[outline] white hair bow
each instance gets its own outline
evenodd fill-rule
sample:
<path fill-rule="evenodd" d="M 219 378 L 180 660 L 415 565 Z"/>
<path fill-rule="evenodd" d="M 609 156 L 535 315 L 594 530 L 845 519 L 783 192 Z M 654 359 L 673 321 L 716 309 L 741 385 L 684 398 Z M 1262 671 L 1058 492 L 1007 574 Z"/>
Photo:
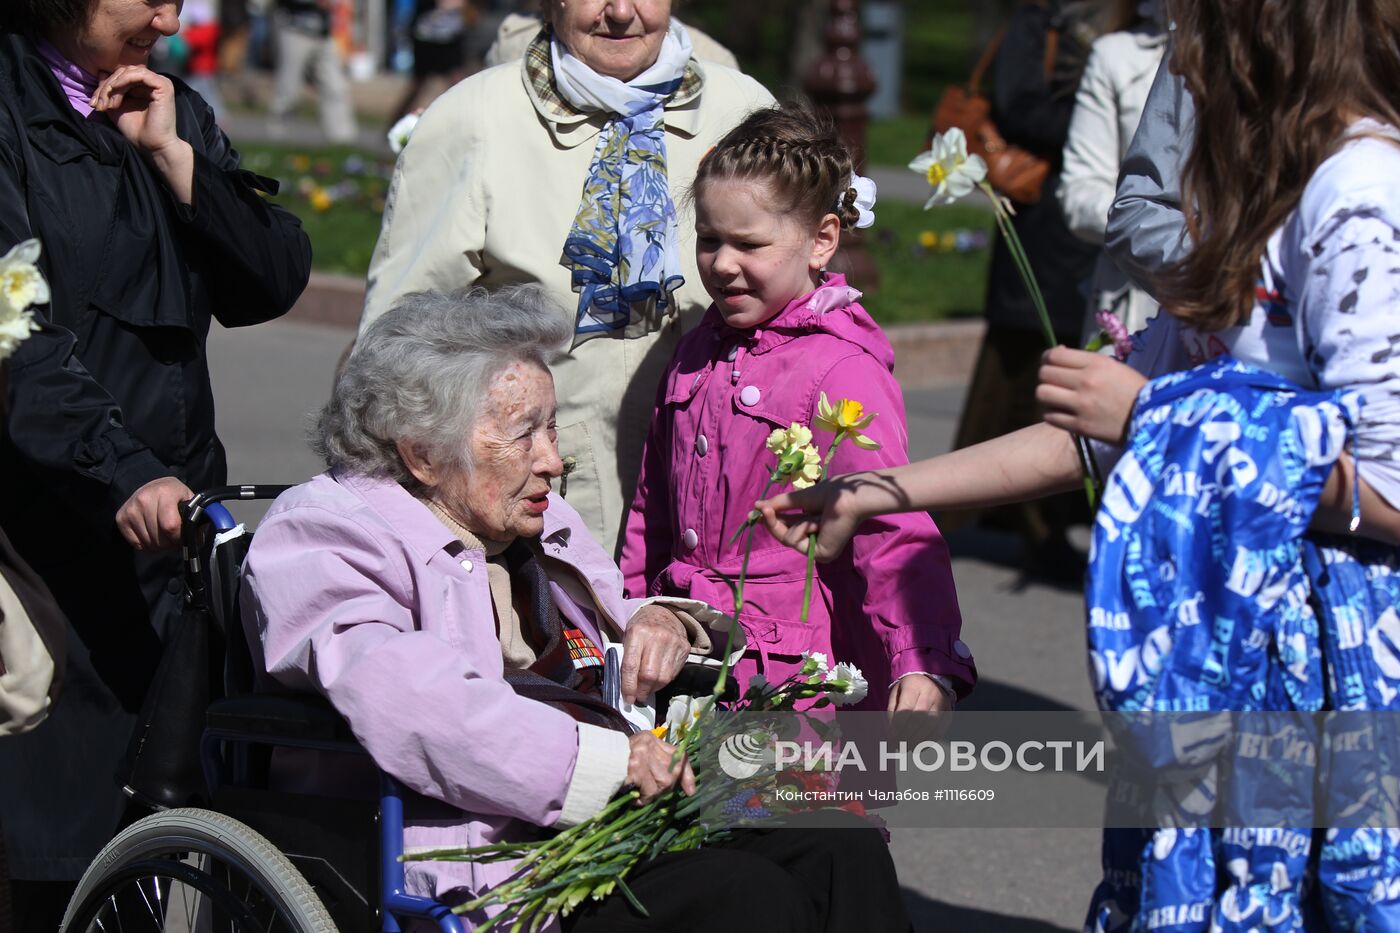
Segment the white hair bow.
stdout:
<path fill-rule="evenodd" d="M 856 193 L 855 205 L 858 211 L 858 218 L 855 224 L 855 228 L 862 229 L 872 226 L 875 220 L 873 209 L 876 202 L 877 193 L 876 184 L 872 179 L 857 174 L 853 174 L 847 187 L 855 189 Z"/>

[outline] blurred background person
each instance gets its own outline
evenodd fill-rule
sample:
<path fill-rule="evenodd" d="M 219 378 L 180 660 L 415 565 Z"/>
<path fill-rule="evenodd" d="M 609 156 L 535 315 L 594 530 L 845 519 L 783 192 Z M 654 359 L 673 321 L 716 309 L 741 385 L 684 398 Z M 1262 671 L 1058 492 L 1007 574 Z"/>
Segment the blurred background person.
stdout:
<path fill-rule="evenodd" d="M 187 48 L 187 56 L 182 77 L 213 109 L 216 119 L 223 116 L 224 106 L 218 82 L 219 62 L 220 23 L 207 0 L 186 0 L 182 13 L 181 35 Z"/>
<path fill-rule="evenodd" d="M 436 78 L 442 78 L 449 87 L 466 76 L 466 42 L 469 29 L 477 20 L 477 9 L 467 0 L 414 0 L 414 11 L 410 26 L 413 59 L 411 79 L 405 93 L 388 121 L 390 127 L 417 106 L 425 106 L 428 100 L 418 103 L 428 83 Z"/>
<path fill-rule="evenodd" d="M 1101 247 L 1123 157 L 1137 129 L 1155 75 L 1165 51 L 1167 38 L 1159 0 L 1122 0 L 1133 22 L 1129 29 L 1110 33 L 1095 41 L 1080 83 L 1064 153 L 1058 194 L 1069 229 L 1083 241 Z M 1103 313 L 1112 314 L 1130 335 L 1143 328 L 1159 308 L 1150 294 L 1133 285 L 1107 252 L 1101 251 L 1094 267 L 1081 341 L 1088 341 L 1104 327 L 1098 316 Z"/>
<path fill-rule="evenodd" d="M 277 54 L 275 88 L 269 108 L 269 128 L 275 132 L 281 131 L 282 122 L 300 101 L 308 71 L 312 76 L 319 103 L 322 130 L 330 142 L 350 142 L 356 137 L 356 124 L 344 57 L 332 35 L 331 18 L 335 0 L 276 0 L 273 27 Z"/>
<path fill-rule="evenodd" d="M 1008 144 L 1020 147 L 1051 162 L 1051 171 L 1035 204 L 1016 204 L 1013 222 L 1047 303 L 1058 342 L 1078 347 L 1088 282 L 1098 250 L 1076 238 L 1066 226 L 1057 193 L 1063 152 L 1080 80 L 1093 42 L 1102 33 L 1127 25 L 1115 0 L 1028 0 L 1013 11 L 992 66 L 991 118 Z M 1034 397 L 1041 354 L 1046 348 L 1042 326 L 1003 237 L 995 238 L 984 309 L 987 327 L 953 445 L 961 449 L 1040 421 Z M 946 533 L 976 521 L 1016 533 L 1022 541 L 1025 577 L 1079 586 L 1085 558 L 1067 542 L 1066 529 L 1089 522 L 1084 495 L 1070 493 L 1033 502 L 939 515 L 939 523 Z"/>
<path fill-rule="evenodd" d="M 252 106 L 256 100 L 248 79 L 247 70 L 249 66 L 250 48 L 253 20 L 249 0 L 220 0 L 219 12 L 218 72 L 224 96 L 233 96 L 245 106 Z"/>
<path fill-rule="evenodd" d="M 249 17 L 247 66 L 251 69 L 269 71 L 273 69 L 272 30 L 271 20 L 273 0 L 247 0 Z"/>

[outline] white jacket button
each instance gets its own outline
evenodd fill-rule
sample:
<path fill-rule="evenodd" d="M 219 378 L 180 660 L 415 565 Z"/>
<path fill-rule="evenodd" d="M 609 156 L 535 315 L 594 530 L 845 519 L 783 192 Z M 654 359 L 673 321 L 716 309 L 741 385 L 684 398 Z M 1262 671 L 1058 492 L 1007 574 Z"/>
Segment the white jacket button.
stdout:
<path fill-rule="evenodd" d="M 746 406 L 754 406 L 760 402 L 762 395 L 761 391 L 755 386 L 750 385 L 745 387 L 741 390 L 740 397 L 740 402 Z"/>
<path fill-rule="evenodd" d="M 709 445 L 707 437 L 703 434 L 697 436 L 695 443 L 695 449 L 698 455 L 703 457 L 707 454 Z"/>
<path fill-rule="evenodd" d="M 682 536 L 682 542 L 688 550 L 692 550 L 696 548 L 698 544 L 698 533 L 693 529 L 686 529 Z"/>
<path fill-rule="evenodd" d="M 474 565 L 472 561 L 468 559 L 464 559 L 459 562 L 462 569 L 469 573 L 473 571 Z"/>

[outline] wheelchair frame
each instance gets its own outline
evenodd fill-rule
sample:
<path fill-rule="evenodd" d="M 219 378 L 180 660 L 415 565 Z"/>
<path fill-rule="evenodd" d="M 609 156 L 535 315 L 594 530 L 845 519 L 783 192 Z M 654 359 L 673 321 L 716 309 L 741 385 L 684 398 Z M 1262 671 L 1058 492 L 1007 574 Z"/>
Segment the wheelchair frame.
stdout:
<path fill-rule="evenodd" d="M 253 749 L 291 748 L 368 755 L 354 739 L 347 726 L 322 697 L 309 695 L 268 695 L 248 693 L 225 696 L 209 705 L 200 751 L 208 798 L 214 810 L 230 789 L 274 800 L 301 796 L 252 786 L 250 759 Z M 377 913 L 380 933 L 401 933 L 401 921 L 420 919 L 434 922 L 442 933 L 465 933 L 461 920 L 442 902 L 406 893 L 403 862 L 405 787 L 378 768 L 379 796 L 373 818 L 377 826 L 378 890 L 359 891 L 329 859 L 321 860 L 369 907 Z M 201 532 L 206 525 L 217 533 L 235 530 L 236 524 L 223 502 L 273 499 L 290 487 L 265 485 L 226 486 L 201 492 L 182 506 L 182 537 L 187 606 L 214 624 L 209 565 L 214 553 L 202 545 Z M 240 617 L 224 617 L 226 652 L 236 645 L 247 650 Z M 224 593 L 223 608 L 236 608 L 236 597 Z M 225 815 L 240 822 L 249 817 L 234 808 Z M 238 577 L 220 580 L 223 586 L 238 586 Z M 339 911 L 327 902 L 325 908 L 335 916 Z M 369 899 L 377 893 L 377 905 Z"/>

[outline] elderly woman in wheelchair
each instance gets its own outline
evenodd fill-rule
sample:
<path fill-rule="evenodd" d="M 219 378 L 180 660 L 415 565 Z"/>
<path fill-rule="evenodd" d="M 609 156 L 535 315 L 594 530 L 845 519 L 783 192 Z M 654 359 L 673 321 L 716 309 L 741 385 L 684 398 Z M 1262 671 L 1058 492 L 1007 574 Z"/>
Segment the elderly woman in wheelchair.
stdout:
<path fill-rule="evenodd" d="M 261 524 L 244 568 L 243 619 L 268 686 L 323 693 L 379 767 L 417 793 L 447 804 L 459 817 L 406 823 L 408 848 L 483 844 L 567 826 L 595 814 L 625 784 L 650 797 L 678 783 L 694 789 L 688 764 L 672 764 L 672 749 L 605 701 L 601 687 L 607 646 L 621 640 L 623 708 L 673 680 L 690 654 L 710 654 L 710 633 L 727 622 L 702 603 L 673 599 L 628 600 L 616 565 L 551 485 L 565 470 L 556 446 L 554 386 L 546 361 L 570 336 L 566 318 L 531 287 L 410 296 L 361 336 L 318 423 L 316 442 L 331 469 L 282 495 Z M 570 930 L 908 929 L 893 865 L 883 842 L 872 829 L 744 832 L 723 848 L 663 857 L 635 869 L 630 884 L 651 915 L 644 919 L 618 895 L 580 909 L 563 921 Z M 511 863 L 412 862 L 406 875 L 408 890 L 450 903 L 468 900 L 511 875 Z"/>

